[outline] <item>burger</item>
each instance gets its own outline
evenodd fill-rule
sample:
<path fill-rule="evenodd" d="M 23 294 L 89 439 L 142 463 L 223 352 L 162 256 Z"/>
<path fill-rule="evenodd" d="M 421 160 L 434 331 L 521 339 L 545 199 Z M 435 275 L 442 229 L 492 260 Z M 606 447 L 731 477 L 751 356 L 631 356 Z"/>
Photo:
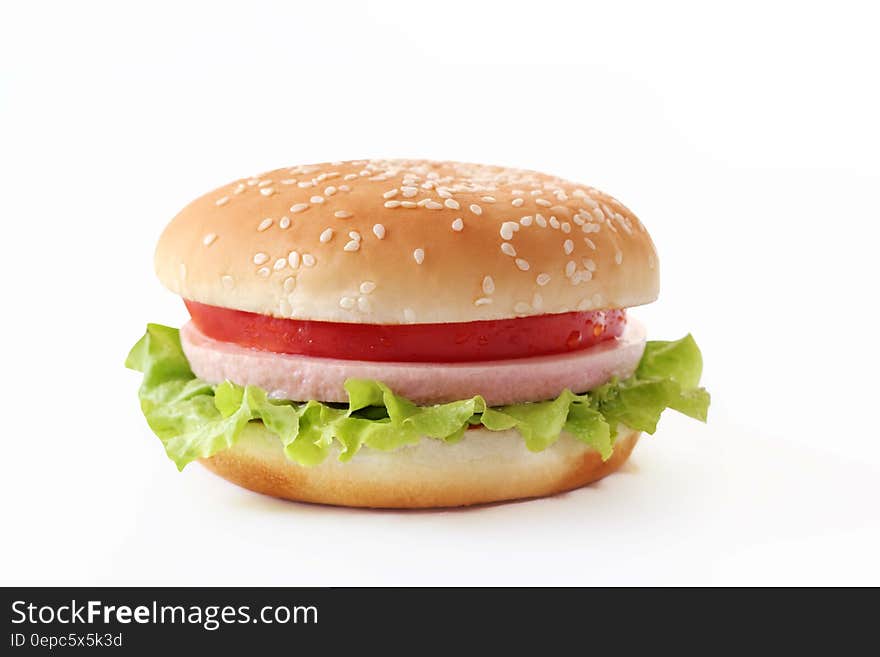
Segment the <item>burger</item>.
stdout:
<path fill-rule="evenodd" d="M 616 199 L 593 188 L 534 171 L 466 163 L 413 160 L 360 160 L 289 167 L 234 181 L 193 201 L 166 226 L 155 251 L 155 268 L 161 283 L 183 299 L 191 319 L 179 329 L 150 323 L 125 363 L 144 375 L 138 396 L 145 419 L 179 469 L 194 461 L 237 485 L 278 498 L 335 505 L 398 508 L 459 506 L 550 495 L 580 487 L 614 472 L 627 460 L 642 432 L 651 434 L 666 407 L 705 422 L 710 396 L 699 385 L 703 360 L 693 338 L 647 342 L 645 327 L 629 315 L 629 308 L 655 301 L 660 286 L 654 243 L 640 220 Z"/>

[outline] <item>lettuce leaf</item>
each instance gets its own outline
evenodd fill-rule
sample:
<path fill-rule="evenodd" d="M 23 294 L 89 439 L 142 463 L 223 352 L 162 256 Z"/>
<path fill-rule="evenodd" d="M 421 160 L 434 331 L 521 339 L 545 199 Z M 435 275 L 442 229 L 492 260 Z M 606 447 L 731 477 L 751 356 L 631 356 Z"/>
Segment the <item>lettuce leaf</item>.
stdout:
<path fill-rule="evenodd" d="M 489 408 L 481 396 L 432 406 L 419 406 L 396 394 L 380 381 L 350 379 L 344 384 L 349 397 L 348 406 L 310 401 L 288 401 L 269 399 L 266 392 L 257 386 L 240 386 L 228 381 L 214 386 L 195 377 L 181 347 L 178 329 L 148 323 L 146 333 L 131 350 L 124 365 L 144 374 L 139 394 L 143 415 L 179 469 L 199 458 L 208 457 L 234 445 L 247 423 L 258 421 L 278 437 L 287 457 L 304 466 L 319 464 L 334 450 L 339 461 L 349 461 L 361 447 L 389 451 L 429 438 L 450 442 L 462 439 L 468 426 L 480 425 L 492 431 L 517 429 L 529 450 L 537 452 L 551 446 L 564 431 L 598 451 L 604 460 L 611 456 L 618 424 L 653 434 L 662 411 L 669 408 L 706 422 L 710 395 L 698 385 L 702 370 L 702 356 L 691 335 L 675 342 L 649 342 L 635 375 L 623 381 L 613 381 L 580 396 L 565 389 L 556 399 Z"/>

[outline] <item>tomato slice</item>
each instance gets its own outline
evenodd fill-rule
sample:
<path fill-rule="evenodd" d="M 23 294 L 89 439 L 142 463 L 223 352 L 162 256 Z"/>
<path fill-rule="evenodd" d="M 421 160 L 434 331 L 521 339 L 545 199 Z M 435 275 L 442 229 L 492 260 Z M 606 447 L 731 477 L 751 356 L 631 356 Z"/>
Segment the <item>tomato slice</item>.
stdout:
<path fill-rule="evenodd" d="M 202 333 L 214 339 L 253 348 L 281 353 L 343 359 L 394 362 L 466 362 L 511 359 L 560 353 L 586 348 L 621 335 L 626 323 L 625 309 L 541 315 L 521 318 L 458 323 L 382 325 L 287 319 L 206 305 L 185 299 L 192 320 Z"/>

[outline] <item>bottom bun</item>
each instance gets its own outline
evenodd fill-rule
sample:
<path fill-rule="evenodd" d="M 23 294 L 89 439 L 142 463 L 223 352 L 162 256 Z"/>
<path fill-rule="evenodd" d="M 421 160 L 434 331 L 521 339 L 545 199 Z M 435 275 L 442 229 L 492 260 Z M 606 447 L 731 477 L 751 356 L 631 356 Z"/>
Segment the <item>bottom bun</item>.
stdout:
<path fill-rule="evenodd" d="M 355 507 L 406 508 L 452 507 L 544 496 L 578 488 L 614 472 L 627 460 L 639 437 L 639 433 L 621 425 L 612 456 L 604 463 L 596 451 L 566 433 L 551 447 L 536 453 L 530 452 L 516 430 L 495 432 L 484 429 L 469 429 L 461 441 L 451 444 L 427 438 L 414 445 L 388 453 L 363 447 L 350 462 L 340 463 L 333 454 L 317 466 L 303 467 L 286 458 L 278 438 L 266 430 L 261 423 L 250 423 L 232 448 L 200 461 L 208 469 L 231 482 L 256 492 L 290 500 Z"/>

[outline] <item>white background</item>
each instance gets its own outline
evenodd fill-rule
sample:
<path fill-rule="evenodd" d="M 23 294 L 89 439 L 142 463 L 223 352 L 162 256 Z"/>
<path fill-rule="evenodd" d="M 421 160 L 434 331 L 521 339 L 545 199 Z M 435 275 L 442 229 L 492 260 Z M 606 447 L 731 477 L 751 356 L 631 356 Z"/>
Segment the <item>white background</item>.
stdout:
<path fill-rule="evenodd" d="M 876 271 L 880 218 L 880 47 L 870 3 L 728 3 L 505 3 L 323 3 L 3 3 L 0 16 L 0 204 L 3 294 L 0 584 L 311 584 L 880 584 L 880 459 Z M 660 301 L 637 312 L 657 339 L 693 332 L 704 350 L 706 384 L 714 396 L 708 426 L 669 414 L 624 470 L 600 484 L 556 498 L 461 511 L 369 512 L 280 502 L 237 489 L 193 465 L 179 475 L 138 413 L 136 376 L 121 363 L 148 320 L 176 325 L 186 318 L 182 304 L 155 281 L 150 258 L 162 226 L 190 199 L 233 178 L 288 164 L 374 156 L 448 158 L 537 168 L 591 184 L 618 196 L 648 224 L 661 255 L 663 286 Z"/>

